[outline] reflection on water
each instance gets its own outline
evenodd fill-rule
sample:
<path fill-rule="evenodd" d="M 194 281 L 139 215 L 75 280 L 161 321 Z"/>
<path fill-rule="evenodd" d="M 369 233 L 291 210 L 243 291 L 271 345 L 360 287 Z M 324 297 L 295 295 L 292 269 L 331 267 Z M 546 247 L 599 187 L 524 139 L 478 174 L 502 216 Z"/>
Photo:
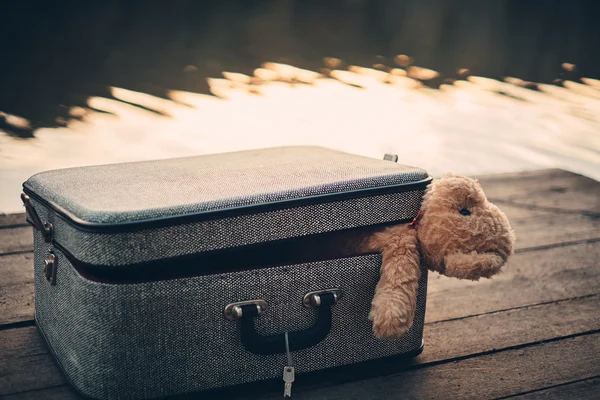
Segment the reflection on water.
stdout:
<path fill-rule="evenodd" d="M 277 145 L 315 144 L 380 158 L 385 153 L 398 153 L 401 162 L 424 167 L 436 176 L 444 172 L 479 174 L 547 167 L 562 167 L 600 179 L 600 51 L 599 2 L 594 0 L 546 1 L 499 0 L 495 2 L 431 0 L 229 0 L 183 0 L 166 3 L 108 0 L 101 2 L 53 3 L 10 2 L 3 5 L 0 37 L 11 37 L 3 44 L 0 71 L 0 211 L 20 211 L 19 186 L 30 174 L 52 168 L 203 154 Z"/>
<path fill-rule="evenodd" d="M 0 136 L 0 169 L 4 188 L 0 206 L 7 211 L 19 210 L 18 195 L 20 182 L 39 170 L 73 166 L 213 153 L 272 146 L 308 144 L 321 145 L 381 159 L 384 153 L 397 153 L 401 162 L 423 167 L 435 175 L 450 171 L 470 175 L 549 167 L 566 168 L 600 179 L 600 81 L 586 78 L 585 83 L 565 82 L 563 86 L 536 84 L 509 77 L 505 82 L 476 76 L 440 86 L 439 90 L 428 88 L 397 66 L 386 71 L 362 67 L 324 70 L 325 74 L 278 63 L 266 63 L 251 76 L 232 71 L 207 80 L 213 95 L 171 90 L 166 99 L 115 87 L 111 88 L 111 97 L 91 97 L 87 102 L 89 109 L 74 107 L 68 111 L 80 119 L 70 120 L 65 127 L 39 129 L 33 141 Z M 434 71 L 419 71 L 432 77 Z"/>

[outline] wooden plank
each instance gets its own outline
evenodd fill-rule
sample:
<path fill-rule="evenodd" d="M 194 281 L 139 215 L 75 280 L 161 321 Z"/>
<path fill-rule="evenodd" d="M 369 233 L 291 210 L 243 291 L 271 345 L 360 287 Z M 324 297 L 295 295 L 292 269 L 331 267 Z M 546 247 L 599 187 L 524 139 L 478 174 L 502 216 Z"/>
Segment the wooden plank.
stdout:
<path fill-rule="evenodd" d="M 506 214 L 516 235 L 516 239 L 515 248 L 517 252 L 540 246 L 547 246 L 567 242 L 579 241 L 600 238 L 600 218 L 596 218 L 583 215 L 571 215 L 565 216 L 554 212 L 542 211 L 537 211 L 535 215 L 531 215 L 531 211 L 521 208 L 517 214 L 515 207 L 503 204 L 499 206 Z"/>
<path fill-rule="evenodd" d="M 478 281 L 462 280 L 447 277 L 434 272 L 429 272 L 428 295 L 441 291 L 456 288 L 479 287 L 497 282 L 524 278 L 529 279 L 538 278 L 540 273 L 552 273 L 569 269 L 593 267 L 597 265 L 591 256 L 600 253 L 600 242 L 597 238 L 588 242 L 578 243 L 569 245 L 559 244 L 553 247 L 536 250 L 519 252 L 511 257 L 500 273 L 489 279 L 482 279 Z M 589 256 L 586 252 L 591 252 Z"/>
<path fill-rule="evenodd" d="M 4 325 L 18 323 L 26 321 L 30 321 L 34 319 L 34 284 L 27 284 L 25 285 L 9 286 L 0 288 L 0 327 L 1 329 Z"/>
<path fill-rule="evenodd" d="M 0 396 L 31 390 L 33 390 L 65 384 L 64 378 L 48 352 L 35 355 L 27 356 L 10 360 L 9 365 L 3 360 L 0 366 Z M 15 330 L 9 330 L 5 331 L 0 331 L 0 335 L 5 332 L 10 332 Z M 36 329 L 35 328 L 19 328 L 17 329 Z"/>
<path fill-rule="evenodd" d="M 588 377 L 600 375 L 600 366 L 597 355 L 600 350 L 600 333 L 596 333 L 563 340 L 510 350 L 415 370 L 411 370 L 386 376 L 321 388 L 312 389 L 301 387 L 300 378 L 295 386 L 294 398 L 303 399 L 326 398 L 332 400 L 352 398 L 361 399 L 405 398 L 432 399 L 485 399 L 501 397 L 543 387 L 560 384 Z M 281 398 L 279 393 L 266 398 Z"/>
<path fill-rule="evenodd" d="M 600 295 L 480 316 L 426 325 L 424 335 L 426 349 L 415 364 L 435 363 L 529 343 L 534 343 L 589 331 L 600 328 L 600 321 L 597 317 L 597 312 L 600 302 Z M 35 327 L 27 327 L 0 331 L 0 388 L 7 387 L 6 391 L 0 390 L 0 394 L 6 394 L 58 385 L 64 383 L 64 379 L 60 374 L 50 357 L 40 335 Z M 22 371 L 31 371 L 25 375 Z"/>
<path fill-rule="evenodd" d="M 461 357 L 493 350 L 517 346 L 526 343 L 531 343 L 545 341 L 557 337 L 562 337 L 584 332 L 600 329 L 600 319 L 597 314 L 600 307 L 600 293 L 587 297 L 567 300 L 505 311 L 473 317 L 427 324 L 424 333 L 424 341 L 427 348 L 419 358 L 419 363 L 429 363 Z"/>
<path fill-rule="evenodd" d="M 2 397 L 3 400 L 80 400 L 84 398 L 78 395 L 69 387 L 62 385 L 64 386 L 53 387 L 44 389 L 28 391 Z"/>
<path fill-rule="evenodd" d="M 504 174 L 480 177 L 479 180 L 486 194 L 490 200 L 497 202 L 499 206 L 506 201 L 543 207 L 558 208 L 567 211 L 578 212 L 584 210 L 595 216 L 600 216 L 600 186 L 596 180 L 562 170 L 541 170 L 539 171 L 524 172 L 513 174 Z"/>
<path fill-rule="evenodd" d="M 322 381 L 315 384 L 303 382 L 300 375 L 294 387 L 294 398 L 319 399 L 362 399 L 405 398 L 431 399 L 448 398 L 475 399 L 505 397 L 550 386 L 561 386 L 567 383 L 588 378 L 594 386 L 593 374 L 600 375 L 600 366 L 596 355 L 600 350 L 600 334 L 596 333 L 518 348 L 417 369 L 409 370 L 362 380 L 352 380 L 336 385 L 323 386 Z M 13 394 L 10 399 L 40 399 L 59 398 L 80 399 L 73 391 L 64 386 Z M 234 396 L 240 399 L 275 399 L 281 397 L 281 392 L 276 392 Z M 577 392 L 590 392 L 587 387 Z M 340 377 L 335 379 L 334 383 L 340 382 Z"/>
<path fill-rule="evenodd" d="M 600 396 L 600 377 L 593 378 L 575 382 L 546 389 L 536 390 L 530 393 L 509 397 L 509 399 L 516 400 L 569 400 L 573 399 L 582 400 L 597 400 Z"/>
<path fill-rule="evenodd" d="M 508 399 L 521 400 L 569 400 L 573 399 L 582 400 L 597 400 L 600 392 L 600 378 L 594 378 L 558 386 L 551 388 L 537 391 L 527 394 L 507 397 Z M 82 399 L 69 386 L 59 386 L 56 387 L 20 393 L 3 397 L 4 400 L 69 400 Z M 207 398 L 203 396 L 197 396 L 203 399 Z M 347 398 L 355 398 L 351 396 Z M 405 398 L 399 396 L 397 398 Z"/>
<path fill-rule="evenodd" d="M 594 243 L 555 248 L 542 251 L 522 253 L 514 256 L 507 266 L 504 273 L 492 279 L 476 282 L 456 280 L 432 274 L 428 290 L 426 322 L 432 322 L 485 313 L 527 305 L 553 301 L 597 293 L 600 280 L 600 243 Z"/>
<path fill-rule="evenodd" d="M 0 326 L 29 320 L 33 319 L 33 311 L 34 307 L 33 298 L 33 254 L 30 253 L 0 256 L 0 275 L 5 278 L 0 280 Z"/>
<path fill-rule="evenodd" d="M 0 214 L 0 229 L 4 229 L 9 227 L 28 226 L 27 222 L 26 222 L 24 213 L 19 213 L 17 214 Z"/>
<path fill-rule="evenodd" d="M 2 278 L 0 278 L 0 288 L 11 286 L 21 285 L 31 283 L 33 282 L 33 253 L 25 253 L 21 254 L 15 254 L 0 256 L 0 269 Z"/>
<path fill-rule="evenodd" d="M 520 196 L 526 193 L 549 192 L 555 194 L 561 192 L 565 188 L 572 188 L 585 191 L 591 190 L 596 191 L 594 187 L 598 185 L 598 182 L 590 178 L 569 171 L 558 169 L 543 169 L 537 170 L 479 176 L 474 176 L 480 183 L 489 197 L 503 198 L 507 199 L 513 196 Z"/>
<path fill-rule="evenodd" d="M 27 251 L 31 251 L 33 248 L 33 232 L 31 227 L 27 226 L 22 226 L 22 227 L 3 229 L 0 230 L 0 254 Z"/>

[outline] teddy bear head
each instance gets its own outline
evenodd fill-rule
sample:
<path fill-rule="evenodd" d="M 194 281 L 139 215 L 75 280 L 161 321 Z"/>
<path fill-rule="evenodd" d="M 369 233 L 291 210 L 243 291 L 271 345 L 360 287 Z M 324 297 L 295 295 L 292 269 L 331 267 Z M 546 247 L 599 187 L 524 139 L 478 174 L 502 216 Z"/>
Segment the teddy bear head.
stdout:
<path fill-rule="evenodd" d="M 462 279 L 477 280 L 482 277 L 488 278 L 499 272 L 513 251 L 515 237 L 508 220 L 504 213 L 487 199 L 477 180 L 461 176 L 446 175 L 440 179 L 433 182 L 426 190 L 418 222 L 417 234 L 422 262 L 428 268 L 445 275 Z"/>

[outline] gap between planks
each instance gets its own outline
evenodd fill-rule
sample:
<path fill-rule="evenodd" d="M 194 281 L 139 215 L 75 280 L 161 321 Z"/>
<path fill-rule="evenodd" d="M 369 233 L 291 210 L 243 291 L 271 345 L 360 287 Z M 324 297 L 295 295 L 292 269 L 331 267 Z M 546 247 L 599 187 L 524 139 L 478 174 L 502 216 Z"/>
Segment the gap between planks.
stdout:
<path fill-rule="evenodd" d="M 600 218 L 600 212 L 582 209 L 566 209 L 558 207 L 553 207 L 519 202 L 510 200 L 499 199 L 489 198 L 490 202 L 498 204 L 509 205 L 515 207 L 522 208 L 528 210 L 545 211 L 554 213 L 558 214 L 571 215 L 583 215 L 589 217 L 596 218 Z"/>
<path fill-rule="evenodd" d="M 600 375 L 592 377 L 580 379 L 565 383 L 554 385 L 547 387 L 507 396 L 499 397 L 492 400 L 510 399 L 519 400 L 551 400 L 566 399 L 589 400 L 597 400 L 600 392 Z"/>
<path fill-rule="evenodd" d="M 516 254 L 527 252 L 537 251 L 551 249 L 559 247 L 574 246 L 572 245 L 584 244 L 588 243 L 589 244 L 593 243 L 600 242 L 600 237 L 598 238 L 594 238 L 577 240 L 558 243 L 543 245 L 529 247 L 519 248 L 514 251 L 515 255 Z"/>
<path fill-rule="evenodd" d="M 0 229 L 8 229 L 16 227 L 28 226 L 25 217 L 25 213 L 17 213 L 13 214 L 0 214 Z"/>

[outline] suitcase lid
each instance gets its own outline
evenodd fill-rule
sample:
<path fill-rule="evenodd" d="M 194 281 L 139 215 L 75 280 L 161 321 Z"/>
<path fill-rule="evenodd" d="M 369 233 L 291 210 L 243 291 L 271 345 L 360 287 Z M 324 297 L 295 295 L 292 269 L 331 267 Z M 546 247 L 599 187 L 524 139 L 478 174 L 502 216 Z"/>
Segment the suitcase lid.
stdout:
<path fill-rule="evenodd" d="M 25 192 L 38 204 L 51 210 L 72 228 L 88 232 L 101 233 L 137 231 L 265 212 L 314 204 L 408 190 L 412 188 L 424 188 L 432 178 L 422 169 L 319 147 L 293 146 L 180 158 L 71 168 L 47 171 L 34 175 L 23 184 Z M 303 234 L 311 234 L 310 229 Z"/>

